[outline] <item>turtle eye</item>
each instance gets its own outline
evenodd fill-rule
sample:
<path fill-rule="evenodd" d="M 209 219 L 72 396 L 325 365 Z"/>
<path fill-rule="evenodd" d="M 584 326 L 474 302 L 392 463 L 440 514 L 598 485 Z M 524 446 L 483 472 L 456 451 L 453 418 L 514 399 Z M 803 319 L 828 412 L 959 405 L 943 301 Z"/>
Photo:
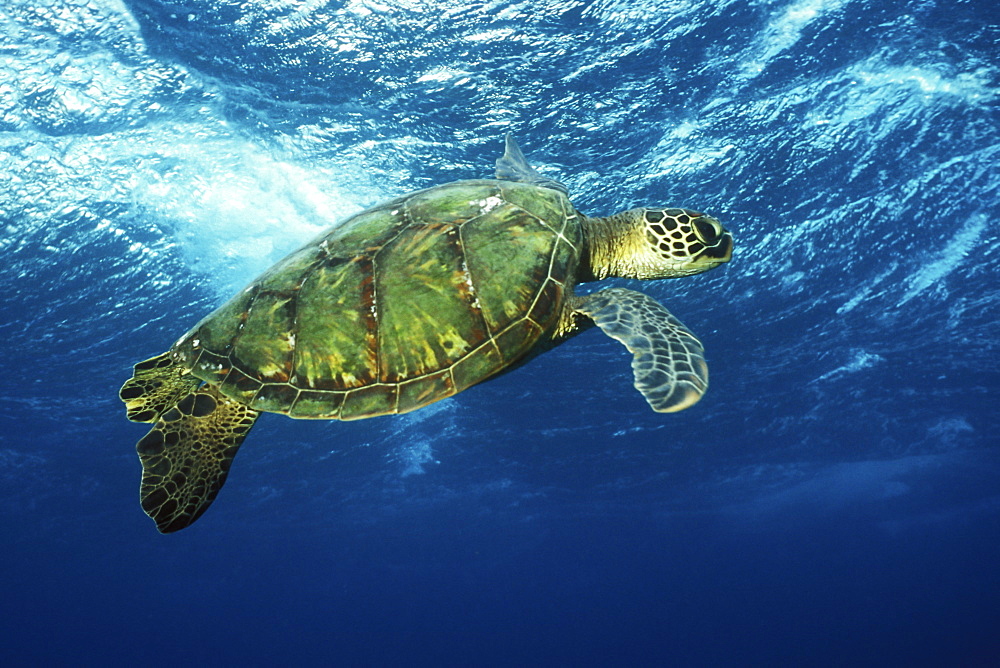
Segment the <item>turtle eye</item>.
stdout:
<path fill-rule="evenodd" d="M 720 224 L 713 219 L 707 216 L 703 216 L 693 220 L 693 224 L 696 234 L 705 245 L 709 246 L 713 246 L 717 244 L 722 234 L 722 229 Z"/>

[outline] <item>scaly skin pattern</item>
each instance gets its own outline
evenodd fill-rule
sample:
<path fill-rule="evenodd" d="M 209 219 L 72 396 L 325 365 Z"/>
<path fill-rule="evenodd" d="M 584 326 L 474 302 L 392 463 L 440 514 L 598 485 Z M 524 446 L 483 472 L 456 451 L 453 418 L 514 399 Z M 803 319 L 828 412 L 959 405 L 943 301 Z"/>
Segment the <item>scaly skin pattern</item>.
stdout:
<path fill-rule="evenodd" d="M 563 193 L 513 181 L 475 180 L 434 187 L 375 207 L 344 222 L 281 261 L 226 304 L 202 320 L 173 346 L 171 357 L 198 378 L 218 387 L 222 394 L 257 411 L 281 412 L 297 418 L 352 419 L 408 412 L 466 389 L 518 361 L 542 339 L 551 338 L 564 316 L 564 300 L 570 295 L 584 244 L 580 218 Z"/>

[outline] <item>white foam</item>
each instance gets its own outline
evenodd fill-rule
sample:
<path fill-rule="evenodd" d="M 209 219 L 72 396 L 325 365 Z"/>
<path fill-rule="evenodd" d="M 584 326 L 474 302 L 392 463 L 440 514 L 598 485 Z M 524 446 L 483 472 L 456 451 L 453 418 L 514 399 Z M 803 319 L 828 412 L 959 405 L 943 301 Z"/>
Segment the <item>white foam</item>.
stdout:
<path fill-rule="evenodd" d="M 188 128 L 173 126 L 170 136 L 156 138 L 155 160 L 173 165 L 162 173 L 151 170 L 141 172 L 133 193 L 137 203 L 171 229 L 176 243 L 189 265 L 225 297 L 241 287 L 285 255 L 350 214 L 359 211 L 365 194 L 353 177 L 330 166 L 313 166 L 282 160 L 261 147 L 239 137 L 220 134 L 208 136 L 196 126 Z M 353 186 L 350 196 L 344 190 Z"/>
<path fill-rule="evenodd" d="M 997 91 L 988 83 L 995 74 L 985 69 L 948 76 L 932 66 L 898 66 L 887 64 L 885 54 L 879 53 L 846 69 L 839 77 L 839 82 L 849 84 L 839 86 L 835 97 L 818 104 L 808 113 L 808 124 L 813 125 L 826 125 L 834 127 L 818 139 L 819 145 L 840 140 L 836 130 L 856 126 L 859 120 L 891 110 L 895 122 L 884 124 L 884 129 L 875 131 L 888 132 L 904 123 L 901 116 L 908 115 L 916 118 L 925 113 L 926 104 L 936 104 L 944 97 L 973 106 L 988 104 L 997 98 Z M 859 160 L 859 169 L 869 161 Z"/>
<path fill-rule="evenodd" d="M 970 103 L 982 103 L 992 101 L 997 97 L 997 91 L 989 85 L 991 74 L 986 68 L 971 72 L 964 72 L 950 77 L 930 67 L 904 66 L 887 66 L 879 60 L 874 62 L 870 60 L 850 69 L 849 74 L 866 87 L 875 88 L 894 86 L 908 88 L 926 98 L 944 95 L 959 97 Z"/>
<path fill-rule="evenodd" d="M 697 133 L 698 125 L 690 122 L 685 122 L 668 132 L 651 152 L 650 164 L 644 168 L 643 177 L 649 179 L 667 177 L 681 173 L 697 173 L 713 167 L 728 158 L 737 147 L 734 143 L 722 140 L 711 140 Z"/>
<path fill-rule="evenodd" d="M 758 497 L 751 503 L 736 510 L 757 515 L 778 512 L 787 512 L 791 508 L 809 506 L 834 510 L 857 504 L 881 503 L 890 498 L 902 496 L 911 492 L 911 485 L 908 479 L 912 474 L 931 467 L 939 462 L 939 458 L 915 456 L 892 460 L 879 460 L 839 463 L 816 470 L 798 472 L 802 479 L 796 483 L 784 486 L 772 494 Z"/>
<path fill-rule="evenodd" d="M 884 361 L 883 357 L 874 353 L 869 353 L 863 350 L 855 350 L 850 360 L 841 366 L 820 376 L 811 382 L 810 384 L 829 379 L 838 376 L 857 372 L 875 365 Z"/>
<path fill-rule="evenodd" d="M 669 17 L 674 20 L 679 16 L 697 11 L 702 8 L 701 3 L 694 3 L 689 0 L 655 0 L 651 2 L 647 2 L 632 0 L 598 0 L 588 3 L 582 14 L 586 17 L 594 18 L 606 24 L 614 26 L 637 28 L 643 28 L 649 25 L 651 16 L 656 17 Z M 717 2 L 716 10 L 719 11 L 723 8 L 718 6 L 728 3 Z"/>
<path fill-rule="evenodd" d="M 836 311 L 838 315 L 842 315 L 851 311 L 861 303 L 869 298 L 873 291 L 897 269 L 898 263 L 892 262 L 887 269 L 861 288 L 857 293 L 841 306 Z"/>
<path fill-rule="evenodd" d="M 429 440 L 421 440 L 409 446 L 399 449 L 395 455 L 402 466 L 400 477 L 407 477 L 415 475 L 421 475 L 425 473 L 425 465 L 432 464 L 438 464 L 441 462 L 435 459 Z"/>
<path fill-rule="evenodd" d="M 940 252 L 935 259 L 923 265 L 907 279 L 908 286 L 906 292 L 897 304 L 901 306 L 942 280 L 956 268 L 979 241 L 987 225 L 987 216 L 980 213 L 969 218 Z"/>
<path fill-rule="evenodd" d="M 797 43 L 806 27 L 816 19 L 840 9 L 851 1 L 849 0 L 798 0 L 777 11 L 762 32 L 753 57 L 742 64 L 741 70 L 744 78 L 752 79 L 765 69 L 770 62 Z"/>

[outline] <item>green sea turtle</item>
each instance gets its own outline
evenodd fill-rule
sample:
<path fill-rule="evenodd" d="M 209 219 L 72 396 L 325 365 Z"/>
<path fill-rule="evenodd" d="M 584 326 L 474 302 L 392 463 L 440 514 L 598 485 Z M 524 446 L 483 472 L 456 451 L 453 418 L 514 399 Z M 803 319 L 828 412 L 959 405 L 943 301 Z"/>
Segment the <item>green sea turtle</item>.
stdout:
<path fill-rule="evenodd" d="M 733 237 L 714 217 L 679 208 L 638 208 L 605 218 L 586 218 L 571 205 L 564 186 L 535 172 L 509 135 L 504 156 L 497 161 L 496 179 L 460 181 L 411 193 L 353 216 L 292 253 L 183 335 L 168 352 L 138 364 L 120 392 L 130 420 L 155 424 L 136 446 L 142 465 L 141 506 L 164 534 L 184 528 L 200 517 L 220 491 L 238 448 L 261 412 L 283 413 L 294 418 L 353 419 L 409 412 L 469 388 L 594 324 L 632 351 L 635 385 L 656 412 L 678 411 L 694 404 L 707 389 L 707 370 L 700 341 L 660 304 L 640 292 L 614 287 L 583 296 L 573 294 L 575 284 L 612 276 L 647 279 L 679 277 L 703 272 L 730 260 Z"/>

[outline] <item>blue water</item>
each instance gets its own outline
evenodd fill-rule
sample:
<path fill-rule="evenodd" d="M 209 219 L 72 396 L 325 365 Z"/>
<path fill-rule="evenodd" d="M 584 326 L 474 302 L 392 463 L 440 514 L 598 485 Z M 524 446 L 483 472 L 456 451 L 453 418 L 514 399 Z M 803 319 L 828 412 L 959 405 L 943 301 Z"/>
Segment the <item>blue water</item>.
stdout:
<path fill-rule="evenodd" d="M 1000 204 L 1000 18 L 992 0 L 709 0 L 335 1 L 6 0 L 0 12 L 0 334 L 4 350 L 0 383 L 0 659 L 6 665 L 883 665 L 996 665 L 1000 658 L 1000 329 Z M 655 415 L 632 387 L 628 353 L 593 330 L 502 377 L 411 415 L 345 423 L 296 421 L 265 414 L 244 445 L 221 496 L 197 525 L 162 537 L 138 506 L 139 465 L 133 446 L 146 427 L 128 423 L 116 394 L 134 362 L 156 354 L 254 275 L 337 220 L 388 197 L 442 182 L 488 176 L 510 130 L 542 173 L 567 183 L 578 208 L 595 216 L 647 203 L 693 207 L 715 215 L 735 234 L 737 250 L 728 267 L 674 282 L 614 281 L 660 299 L 702 338 L 713 382 L 701 404 L 676 415 Z"/>

